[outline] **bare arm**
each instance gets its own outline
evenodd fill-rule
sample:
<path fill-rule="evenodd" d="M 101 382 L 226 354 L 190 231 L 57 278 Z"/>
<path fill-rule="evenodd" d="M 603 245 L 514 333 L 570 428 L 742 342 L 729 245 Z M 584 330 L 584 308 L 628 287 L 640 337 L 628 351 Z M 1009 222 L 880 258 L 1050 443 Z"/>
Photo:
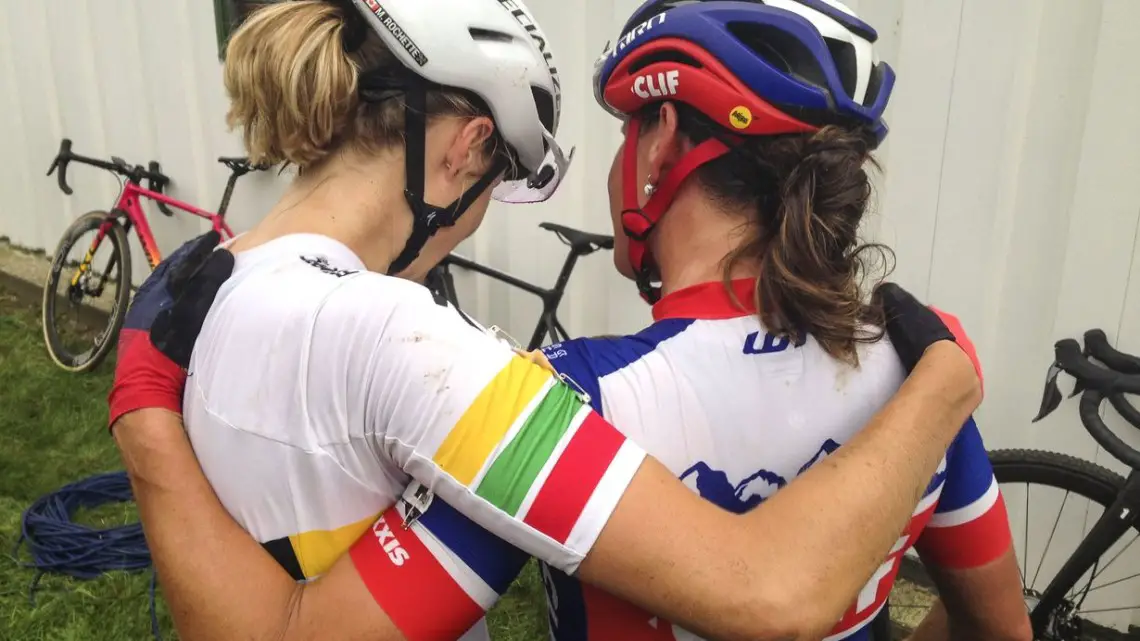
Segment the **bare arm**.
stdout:
<path fill-rule="evenodd" d="M 1023 597 L 1016 557 L 1012 548 L 996 560 L 983 566 L 966 570 L 954 570 L 928 565 L 927 569 L 939 590 L 940 599 L 911 635 L 908 641 L 1031 641 L 1033 635 Z"/>
<path fill-rule="evenodd" d="M 979 390 L 967 364 L 956 367 L 947 362 L 967 361 L 960 349 L 948 342 L 934 345 L 892 401 L 855 438 L 745 516 L 716 513 L 698 516 L 703 511 L 700 498 L 655 469 L 643 472 L 644 481 L 632 485 L 581 568 L 581 578 L 688 627 L 716 637 L 748 639 L 821 638 L 837 623 L 903 530 L 955 434 L 979 401 Z"/>
<path fill-rule="evenodd" d="M 349 640 L 400 640 L 404 638 L 382 611 L 373 603 L 358 574 L 335 569 L 328 580 L 339 584 L 337 599 L 320 602 L 320 620 L 358 619 L 360 610 L 368 611 L 367 627 L 357 627 L 353 635 L 338 626 L 323 629 L 310 627 L 317 618 L 296 616 L 302 606 L 309 612 L 314 592 L 295 582 L 266 551 L 235 522 L 219 501 L 205 477 L 182 428 L 181 416 L 161 409 L 144 409 L 127 415 L 115 424 L 114 435 L 130 478 L 149 548 L 181 639 L 300 639 L 339 638 Z"/>
<path fill-rule="evenodd" d="M 897 538 L 956 430 L 978 403 L 977 381 L 958 347 L 945 342 L 934 346 L 893 400 L 856 439 L 746 516 L 730 515 L 701 500 L 650 458 L 642 465 L 579 571 L 584 579 L 710 637 L 732 639 L 796 639 L 822 636 L 839 618 Z M 324 578 L 299 586 L 227 514 L 201 472 L 177 415 L 161 410 L 141 410 L 122 418 L 114 431 L 134 487 L 150 547 L 180 632 L 184 638 L 307 639 L 311 638 L 400 639 L 400 633 L 372 599 L 351 559 L 343 558 Z"/>

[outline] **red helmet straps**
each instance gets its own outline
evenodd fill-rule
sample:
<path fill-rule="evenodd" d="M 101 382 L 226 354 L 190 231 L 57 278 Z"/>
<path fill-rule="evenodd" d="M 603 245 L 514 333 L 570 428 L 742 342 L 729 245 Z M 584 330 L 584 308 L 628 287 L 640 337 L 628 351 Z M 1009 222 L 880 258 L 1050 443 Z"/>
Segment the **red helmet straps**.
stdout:
<path fill-rule="evenodd" d="M 638 206 L 637 146 L 641 125 L 640 118 L 631 117 L 627 125 L 623 154 L 622 199 L 622 209 L 621 218 L 623 230 L 628 238 L 628 253 L 641 296 L 649 303 L 655 303 L 660 297 L 660 287 L 653 285 L 656 275 L 656 267 L 647 244 L 650 235 L 663 213 L 671 204 L 679 187 L 690 174 L 700 166 L 729 152 L 729 147 L 719 139 L 711 138 L 701 143 L 682 157 L 680 161 L 663 176 L 643 207 Z"/>
<path fill-rule="evenodd" d="M 652 284 L 658 274 L 647 244 L 648 238 L 663 213 L 671 204 L 680 185 L 698 167 L 727 153 L 730 148 L 723 140 L 713 137 L 699 144 L 684 156 L 660 181 L 644 206 L 638 208 L 637 144 L 642 122 L 635 114 L 647 105 L 672 100 L 690 105 L 727 130 L 722 138 L 731 139 L 739 135 L 766 135 L 815 132 L 819 129 L 789 116 L 755 94 L 713 56 L 696 44 L 676 38 L 661 38 L 641 45 L 635 55 L 628 56 L 615 69 L 605 87 L 604 96 L 606 103 L 619 112 L 632 115 L 627 125 L 623 162 L 622 227 L 629 240 L 629 257 L 642 297 L 652 304 L 660 297 L 660 288 Z M 663 60 L 630 70 L 646 58 L 679 54 L 694 62 Z"/>

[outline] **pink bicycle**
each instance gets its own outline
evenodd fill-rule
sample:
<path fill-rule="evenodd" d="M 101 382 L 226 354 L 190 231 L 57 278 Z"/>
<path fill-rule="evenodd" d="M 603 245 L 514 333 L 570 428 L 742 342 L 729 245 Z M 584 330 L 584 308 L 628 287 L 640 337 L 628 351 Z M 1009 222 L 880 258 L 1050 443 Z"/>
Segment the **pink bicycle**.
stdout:
<path fill-rule="evenodd" d="M 113 348 L 125 317 L 131 289 L 131 256 L 127 233 L 133 228 L 152 270 L 162 259 L 140 200 L 153 200 L 164 215 L 172 217 L 174 208 L 208 220 L 226 239 L 233 235 L 224 217 L 237 180 L 246 173 L 269 168 L 250 164 L 247 158 L 218 158 L 231 172 L 218 212 L 213 213 L 167 196 L 162 192 L 171 182 L 154 160 L 147 167 L 132 165 L 117 157 L 106 161 L 73 154 L 70 139 L 63 139 L 58 153 L 47 172 L 49 176 L 58 169 L 58 186 L 66 195 L 73 193 L 66 180 L 68 165 L 74 161 L 111 172 L 122 179 L 122 191 L 111 211 L 95 210 L 82 216 L 66 229 L 56 250 L 44 288 L 42 317 L 44 337 L 49 355 L 63 369 L 74 372 L 90 371 L 99 365 Z M 105 326 L 91 337 L 91 319 L 100 316 L 89 314 L 91 307 L 108 313 Z M 69 260 L 68 255 L 76 246 L 87 251 L 79 260 Z M 116 290 L 104 303 L 91 305 L 90 299 L 103 299 L 109 285 Z M 58 318 L 57 314 L 65 310 L 76 312 L 71 322 Z M 78 339 L 70 345 L 64 336 L 75 329 Z M 87 234 L 95 234 L 89 244 L 80 241 Z M 69 275 L 62 277 L 66 267 Z"/>

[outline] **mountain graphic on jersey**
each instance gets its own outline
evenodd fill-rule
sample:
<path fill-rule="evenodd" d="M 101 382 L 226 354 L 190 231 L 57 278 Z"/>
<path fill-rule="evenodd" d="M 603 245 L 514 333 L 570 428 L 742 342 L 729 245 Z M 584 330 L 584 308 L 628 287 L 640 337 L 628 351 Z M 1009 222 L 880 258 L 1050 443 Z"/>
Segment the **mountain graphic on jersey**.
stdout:
<path fill-rule="evenodd" d="M 730 482 L 726 473 L 712 468 L 705 461 L 698 461 L 680 475 L 680 480 L 696 492 L 703 498 L 725 509 L 738 514 L 748 512 L 787 484 L 787 480 L 777 473 L 762 469 L 750 475 L 735 485 Z M 824 459 L 839 448 L 839 444 L 828 438 L 812 458 L 800 468 L 796 475 L 801 474 L 813 465 Z"/>
<path fill-rule="evenodd" d="M 814 465 L 825 459 L 837 450 L 841 445 L 831 439 L 827 439 L 821 446 L 814 457 L 801 467 L 797 472 L 797 476 L 804 473 L 808 469 Z"/>

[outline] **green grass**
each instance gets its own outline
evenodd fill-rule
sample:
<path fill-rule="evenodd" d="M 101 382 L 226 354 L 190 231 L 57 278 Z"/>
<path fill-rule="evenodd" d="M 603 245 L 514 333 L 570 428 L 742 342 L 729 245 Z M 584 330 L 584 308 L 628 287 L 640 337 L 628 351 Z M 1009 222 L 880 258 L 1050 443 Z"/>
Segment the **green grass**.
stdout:
<path fill-rule="evenodd" d="M 113 356 L 93 374 L 71 375 L 55 367 L 44 350 L 40 327 L 38 302 L 20 297 L 0 279 L 0 536 L 0 640 L 103 641 L 145 640 L 151 638 L 148 593 L 150 572 L 137 574 L 114 573 L 90 582 L 49 575 L 42 578 L 34 604 L 29 601 L 29 587 L 36 571 L 20 566 L 27 554 L 11 555 L 19 536 L 21 514 L 38 496 L 95 473 L 121 469 L 117 452 L 105 429 L 106 397 L 111 381 Z M 547 637 L 541 581 L 532 563 L 491 614 L 490 624 L 495 641 L 528 641 Z M 138 519 L 132 505 L 103 507 L 77 517 L 91 523 L 116 524 Z M 175 639 L 169 614 L 159 598 L 159 613 L 163 639 Z"/>

